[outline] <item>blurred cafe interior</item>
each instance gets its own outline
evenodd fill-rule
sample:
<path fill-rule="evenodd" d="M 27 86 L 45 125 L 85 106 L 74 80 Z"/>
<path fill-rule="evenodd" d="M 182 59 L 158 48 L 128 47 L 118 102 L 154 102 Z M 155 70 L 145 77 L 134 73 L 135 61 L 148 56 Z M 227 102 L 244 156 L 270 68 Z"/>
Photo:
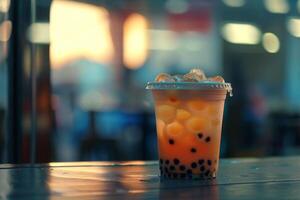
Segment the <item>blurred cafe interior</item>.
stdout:
<path fill-rule="evenodd" d="M 185 73 L 196 67 L 203 69 L 208 76 L 220 75 L 233 85 L 233 97 L 226 100 L 222 133 L 221 157 L 254 157 L 300 155 L 300 0 L 13 0 L 0 0 L 0 163 L 56 162 L 79 161 L 156 160 L 157 156 L 155 118 L 151 94 L 145 90 L 146 83 L 162 72 L 173 74 Z"/>

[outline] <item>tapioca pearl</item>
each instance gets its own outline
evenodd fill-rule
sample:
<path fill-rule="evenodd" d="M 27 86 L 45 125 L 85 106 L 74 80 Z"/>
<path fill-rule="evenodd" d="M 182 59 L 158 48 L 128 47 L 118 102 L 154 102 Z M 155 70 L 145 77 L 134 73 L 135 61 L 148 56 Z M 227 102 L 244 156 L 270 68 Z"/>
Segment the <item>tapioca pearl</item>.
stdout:
<path fill-rule="evenodd" d="M 187 174 L 192 174 L 192 170 L 190 169 L 188 169 L 187 172 Z"/>
<path fill-rule="evenodd" d="M 193 111 L 201 111 L 205 109 L 207 105 L 206 103 L 200 100 L 190 100 L 192 101 L 188 101 L 187 104 L 188 108 Z"/>
<path fill-rule="evenodd" d="M 197 149 L 196 148 L 192 148 L 190 149 L 191 153 L 196 153 L 197 151 Z"/>
<path fill-rule="evenodd" d="M 203 172 L 205 170 L 205 166 L 202 165 L 200 168 L 200 171 Z"/>
<path fill-rule="evenodd" d="M 169 167 L 170 171 L 174 171 L 175 170 L 175 166 L 172 165 Z"/>
<path fill-rule="evenodd" d="M 171 162 L 168 160 L 166 160 L 165 163 L 167 165 Z"/>
<path fill-rule="evenodd" d="M 180 160 L 176 158 L 173 160 L 173 162 L 176 166 L 177 165 L 180 163 Z"/>
<path fill-rule="evenodd" d="M 204 172 L 205 176 L 209 176 L 210 172 L 210 170 L 206 170 L 205 174 Z"/>
<path fill-rule="evenodd" d="M 165 99 L 166 97 L 169 102 L 169 100 L 173 102 L 178 101 L 179 101 L 179 97 L 178 99 L 179 96 L 178 91 L 174 90 L 170 90 L 163 92 L 166 94 Z"/>
<path fill-rule="evenodd" d="M 178 106 L 180 104 L 180 100 L 174 95 L 172 95 L 168 97 L 167 104 L 169 104 L 173 106 Z"/>
<path fill-rule="evenodd" d="M 201 139 L 203 138 L 203 133 L 199 132 L 201 133 L 197 133 L 198 138 Z"/>
<path fill-rule="evenodd" d="M 169 137 L 174 137 L 182 135 L 182 134 L 184 130 L 184 129 L 183 125 L 178 122 L 174 121 L 176 122 L 173 122 L 167 125 L 166 129 L 166 133 L 167 133 Z"/>
<path fill-rule="evenodd" d="M 160 161 L 160 164 L 163 164 L 163 159 L 158 160 Z"/>
<path fill-rule="evenodd" d="M 205 143 L 206 141 L 207 143 L 211 141 L 211 137 L 209 136 L 208 135 L 205 139 Z"/>
<path fill-rule="evenodd" d="M 156 114 L 157 118 L 161 119 L 162 120 L 166 123 L 170 123 L 175 119 L 176 113 L 176 108 L 174 106 L 168 105 L 160 105 L 159 107 L 158 105 L 156 112 L 157 112 Z"/>
<path fill-rule="evenodd" d="M 167 173 L 169 172 L 167 171 L 169 171 L 167 167 L 164 167 L 164 172 Z"/>
<path fill-rule="evenodd" d="M 210 167 L 212 164 L 211 160 L 207 160 L 207 163 Z"/>
<path fill-rule="evenodd" d="M 197 164 L 198 163 L 195 162 L 191 163 L 191 167 L 194 168 L 198 167 L 197 166 Z"/>
<path fill-rule="evenodd" d="M 194 133 L 198 133 L 202 131 L 205 127 L 206 126 L 205 121 L 207 121 L 203 118 L 199 117 L 191 117 L 193 118 L 189 118 L 186 122 L 185 124 L 187 128 L 187 129 Z"/>
<path fill-rule="evenodd" d="M 167 177 L 170 178 L 173 176 L 171 174 L 167 174 Z"/>
<path fill-rule="evenodd" d="M 199 165 L 203 165 L 205 161 L 203 160 L 205 159 L 201 159 L 198 161 Z"/>
<path fill-rule="evenodd" d="M 182 172 L 183 171 L 187 168 L 183 165 L 180 165 L 179 168 Z"/>
<path fill-rule="evenodd" d="M 169 141 L 168 141 L 170 145 L 174 145 L 175 142 L 174 139 L 169 139 Z"/>
<path fill-rule="evenodd" d="M 177 109 L 176 115 L 176 119 L 179 121 L 184 121 L 188 119 L 191 115 L 192 114 L 187 111 L 188 110 L 181 109 Z"/>

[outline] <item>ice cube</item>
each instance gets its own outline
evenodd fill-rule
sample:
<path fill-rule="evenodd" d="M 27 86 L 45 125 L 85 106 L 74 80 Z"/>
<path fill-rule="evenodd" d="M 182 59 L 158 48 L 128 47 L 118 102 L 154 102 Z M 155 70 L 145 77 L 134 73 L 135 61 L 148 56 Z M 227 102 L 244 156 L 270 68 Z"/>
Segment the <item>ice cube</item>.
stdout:
<path fill-rule="evenodd" d="M 171 75 L 165 73 L 161 73 L 157 75 L 155 79 L 156 82 L 175 82 L 175 81 Z"/>
<path fill-rule="evenodd" d="M 196 82 L 206 80 L 206 77 L 203 71 L 199 69 L 191 69 L 193 70 L 189 70 L 191 71 L 183 76 L 184 81 L 189 82 Z"/>
<path fill-rule="evenodd" d="M 184 81 L 189 82 L 196 82 L 206 80 L 204 73 L 203 75 L 197 74 L 199 73 L 193 73 L 195 72 L 191 73 L 191 72 L 186 74 L 183 76 Z"/>
<path fill-rule="evenodd" d="M 184 82 L 198 82 L 198 78 L 200 81 L 200 77 L 196 74 L 192 73 L 188 73 L 184 75 L 183 78 Z"/>
<path fill-rule="evenodd" d="M 216 82 L 225 83 L 225 79 L 224 81 L 223 77 L 219 76 L 213 76 L 215 77 L 210 77 L 208 80 Z"/>
<path fill-rule="evenodd" d="M 192 71 L 191 69 L 189 73 L 196 74 L 197 74 L 198 77 L 202 80 L 206 80 L 206 77 L 204 72 L 200 69 L 192 69 Z"/>

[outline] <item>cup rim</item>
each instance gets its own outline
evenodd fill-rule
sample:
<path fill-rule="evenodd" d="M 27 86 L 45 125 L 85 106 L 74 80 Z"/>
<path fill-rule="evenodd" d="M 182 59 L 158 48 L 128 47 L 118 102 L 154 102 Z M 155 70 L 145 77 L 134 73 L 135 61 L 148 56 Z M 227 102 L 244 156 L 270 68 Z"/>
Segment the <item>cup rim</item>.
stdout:
<path fill-rule="evenodd" d="M 199 82 L 148 82 L 146 86 L 146 89 L 149 90 L 225 90 L 230 93 L 232 92 L 232 88 L 230 83 L 224 83 L 209 81 L 203 81 Z"/>

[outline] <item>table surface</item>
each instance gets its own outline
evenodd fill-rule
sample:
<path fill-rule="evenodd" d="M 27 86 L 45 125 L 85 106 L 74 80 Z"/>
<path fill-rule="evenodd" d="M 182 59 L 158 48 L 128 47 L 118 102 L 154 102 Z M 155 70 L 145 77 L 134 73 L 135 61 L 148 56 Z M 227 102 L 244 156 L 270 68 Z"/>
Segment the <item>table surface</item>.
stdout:
<path fill-rule="evenodd" d="M 173 199 L 214 199 L 212 200 L 224 199 L 300 199 L 300 157 L 276 157 L 260 159 L 255 158 L 239 159 L 225 159 L 221 160 L 217 179 L 204 181 L 194 180 L 161 180 L 158 176 L 158 162 L 154 161 L 146 162 L 142 161 L 122 162 L 84 162 L 54 163 L 34 165 L 12 165 L 6 164 L 0 165 L 0 199 Z"/>

